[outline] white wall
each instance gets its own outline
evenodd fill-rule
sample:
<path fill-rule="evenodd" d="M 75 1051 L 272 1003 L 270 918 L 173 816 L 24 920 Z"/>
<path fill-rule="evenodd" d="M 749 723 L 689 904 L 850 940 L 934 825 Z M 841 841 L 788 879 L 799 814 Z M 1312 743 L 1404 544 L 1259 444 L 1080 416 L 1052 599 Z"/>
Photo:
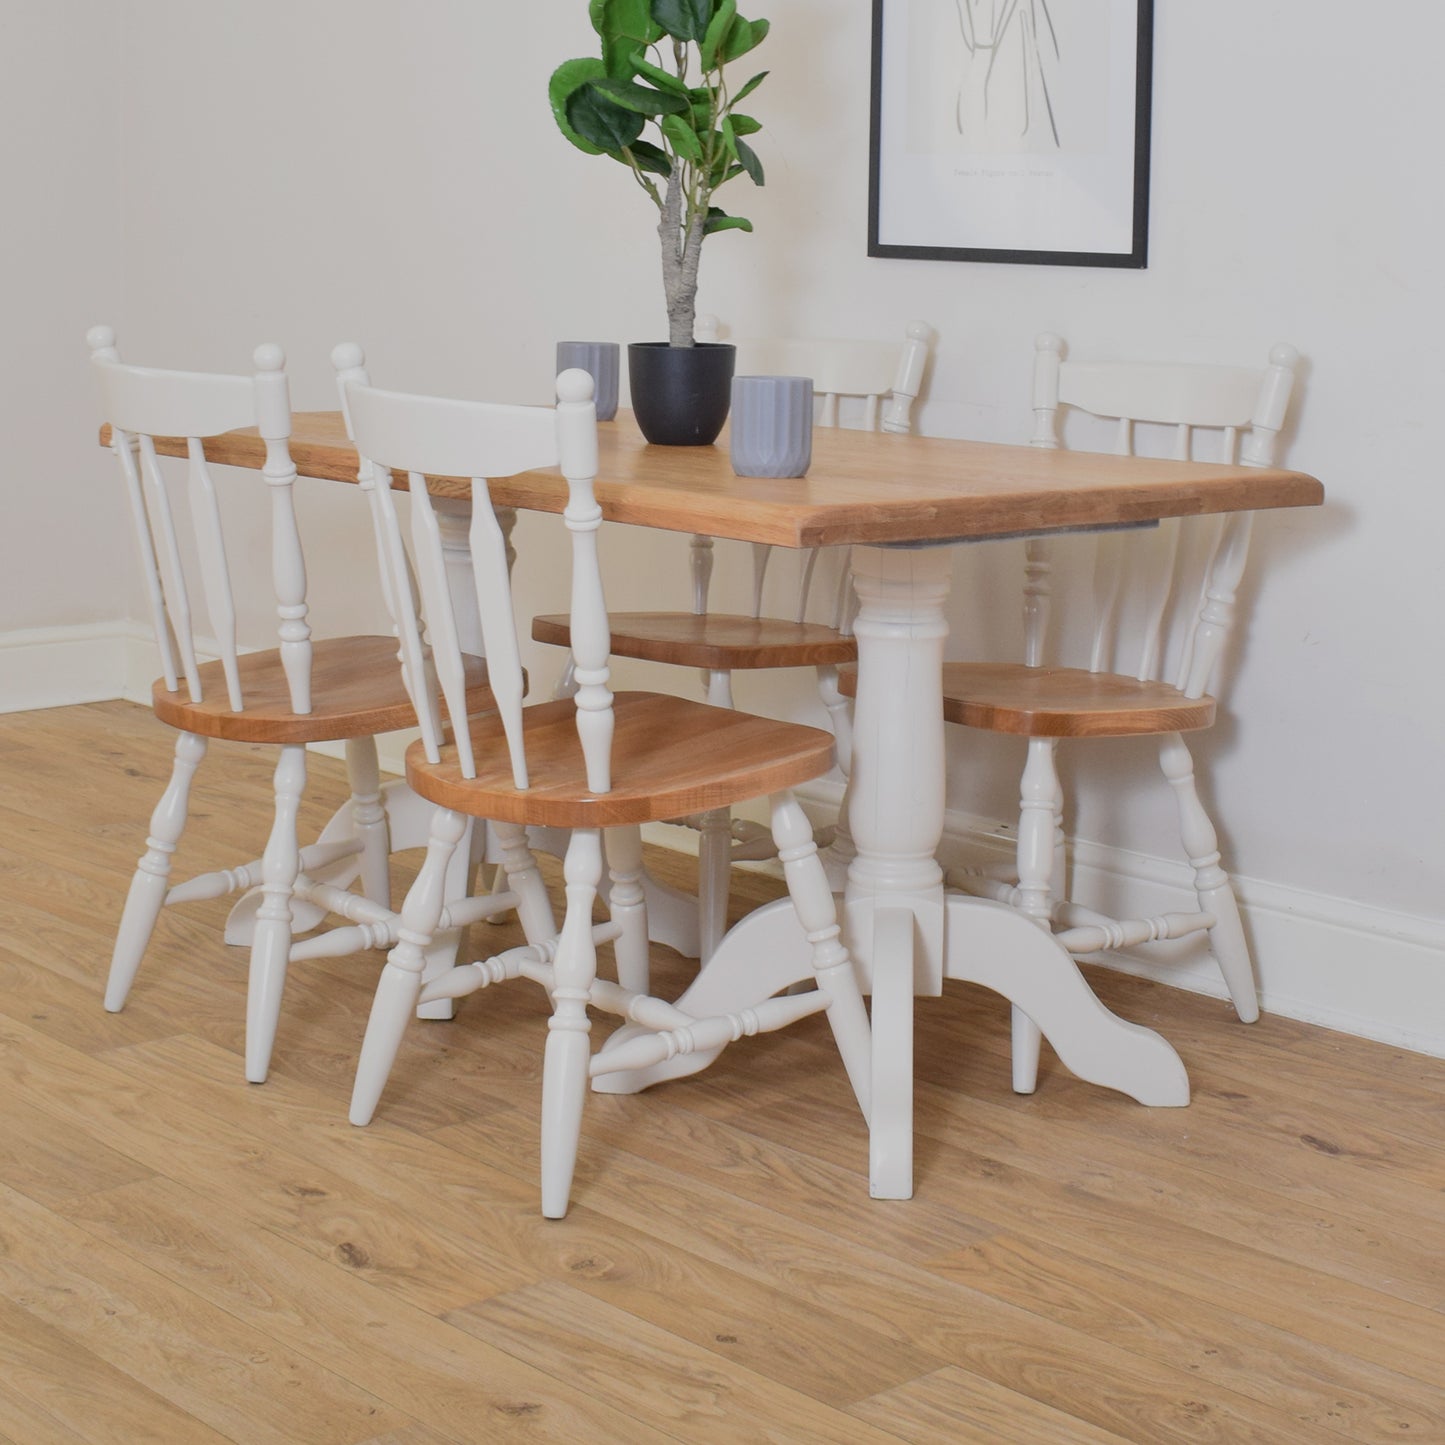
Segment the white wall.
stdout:
<path fill-rule="evenodd" d="M 82 365 L 87 327 L 108 318 L 121 298 L 123 231 L 121 216 L 123 95 L 111 76 L 119 28 L 113 7 L 76 0 L 50 0 L 44 5 L 7 6 L 0 43 L 0 183 L 4 200 L 0 239 L 0 429 L 6 440 L 6 524 L 0 528 L 0 633 L 102 621 L 122 616 L 130 554 L 125 545 L 121 511 L 111 497 L 96 501 L 95 406 Z M 71 522 L 81 516 L 88 523 L 60 542 Z"/>
<path fill-rule="evenodd" d="M 1307 360 L 1287 460 L 1325 480 L 1327 508 L 1261 519 L 1250 624 L 1238 645 L 1227 719 L 1199 748 L 1236 871 L 1265 887 L 1298 889 L 1351 917 L 1381 917 L 1421 940 L 1439 1008 L 1445 856 L 1439 819 L 1445 772 L 1433 725 L 1445 696 L 1439 665 L 1437 540 L 1445 520 L 1433 426 L 1441 378 L 1437 74 L 1445 14 L 1428 0 L 1398 0 L 1392 29 L 1409 43 L 1368 45 L 1346 0 L 1157 0 L 1151 265 L 1144 273 L 867 259 L 868 6 L 825 0 L 771 0 L 772 35 L 757 58 L 773 72 L 755 98 L 769 187 L 726 200 L 756 222 L 757 234 L 714 237 L 703 256 L 702 305 L 747 332 L 892 336 L 913 316 L 933 322 L 940 340 L 920 423 L 930 433 L 1022 440 L 1033 333 L 1057 329 L 1081 352 L 1257 361 L 1277 339 L 1295 342 Z M 290 352 L 297 407 L 332 406 L 327 351 L 343 336 L 363 341 L 380 381 L 509 399 L 545 399 L 553 341 L 564 336 L 651 338 L 664 328 L 651 208 L 615 165 L 574 152 L 552 129 L 544 94 L 551 67 L 592 47 L 583 0 L 504 7 L 459 0 L 130 0 L 116 51 L 130 82 L 118 88 L 111 7 L 27 6 L 26 25 L 44 28 L 3 102 L 46 117 L 17 172 L 63 224 L 21 244 L 23 336 L 58 337 L 42 368 L 4 363 L 60 440 L 30 459 L 54 498 L 35 513 L 54 539 L 51 553 L 15 545 L 0 631 L 114 615 L 120 606 L 109 552 L 92 541 L 81 568 L 61 551 L 60 530 L 80 487 L 102 487 L 105 458 L 91 451 L 79 335 L 93 315 L 113 317 L 131 358 L 241 369 L 255 341 L 279 339 Z M 1075 828 L 1086 839 L 1175 857 L 1167 796 L 1106 788 L 1081 774 Z M 1015 629 L 1015 556 L 1000 547 L 959 549 L 955 650 Z M 340 539 L 315 578 L 324 629 L 346 626 L 371 564 L 354 497 L 317 490 L 306 511 Z M 1012 812 L 1017 752 L 998 739 L 953 738 L 950 778 L 960 808 L 998 818 Z M 607 539 L 617 607 L 657 600 L 657 578 L 685 579 L 681 546 L 613 530 Z M 547 518 L 520 523 L 528 606 L 560 605 L 559 554 Z M 743 703 L 780 709 L 807 706 L 805 685 L 748 682 Z M 111 220 L 122 173 L 124 227 Z"/>

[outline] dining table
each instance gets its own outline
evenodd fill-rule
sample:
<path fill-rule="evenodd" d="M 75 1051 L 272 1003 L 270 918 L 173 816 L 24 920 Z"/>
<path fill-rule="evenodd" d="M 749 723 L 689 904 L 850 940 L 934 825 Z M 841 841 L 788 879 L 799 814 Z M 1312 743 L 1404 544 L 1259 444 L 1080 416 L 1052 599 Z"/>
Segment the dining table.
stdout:
<path fill-rule="evenodd" d="M 1187 1072 L 1175 1049 L 1159 1033 L 1114 1015 L 1095 997 L 1070 954 L 1033 920 L 1005 904 L 947 890 L 937 855 L 944 824 L 945 786 L 942 674 L 953 542 L 1150 525 L 1166 518 L 1319 505 L 1324 489 L 1313 476 L 1281 469 L 1059 450 L 895 433 L 819 429 L 805 477 L 738 477 L 731 468 L 725 433 L 715 446 L 649 446 L 626 411 L 599 427 L 598 501 L 606 521 L 793 549 L 849 546 L 857 604 L 858 671 L 848 808 L 853 847 L 843 891 L 842 933 L 871 1000 L 871 1085 L 867 1100 L 870 1193 L 877 1198 L 908 1199 L 912 1191 L 914 1000 L 941 994 L 945 980 L 964 980 L 995 990 L 1031 1017 L 1073 1074 L 1152 1106 L 1180 1106 L 1190 1099 Z M 787 898 L 749 913 L 726 935 L 677 1004 L 696 1017 L 728 1013 L 812 978 L 808 946 Z M 290 449 L 300 475 L 354 484 L 359 462 L 339 412 L 296 412 Z M 497 507 L 562 513 L 568 492 L 560 472 L 548 469 L 488 480 Z M 436 476 L 426 484 L 441 505 L 459 587 L 465 584 L 470 480 Z M 707 1067 L 714 1055 L 693 1053 L 647 1069 L 601 1076 L 594 1088 L 627 1093 Z M 211 463 L 259 469 L 265 446 L 247 429 L 204 440 Z M 162 454 L 185 455 L 185 439 L 156 443 Z"/>

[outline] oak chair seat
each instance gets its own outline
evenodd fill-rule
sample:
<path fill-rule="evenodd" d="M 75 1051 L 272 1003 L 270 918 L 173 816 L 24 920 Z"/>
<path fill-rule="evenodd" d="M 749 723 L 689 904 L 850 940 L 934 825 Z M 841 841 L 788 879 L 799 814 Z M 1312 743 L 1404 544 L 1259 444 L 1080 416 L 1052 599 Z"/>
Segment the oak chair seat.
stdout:
<path fill-rule="evenodd" d="M 397 641 L 384 636 L 351 636 L 312 643 L 312 712 L 300 716 L 293 711 L 279 648 L 240 656 L 237 664 L 247 707 L 238 713 L 228 707 L 220 660 L 199 667 L 204 700 L 193 703 L 184 691 L 170 691 L 163 677 L 155 682 L 151 699 L 159 720 L 188 733 L 225 740 L 286 745 L 354 738 L 416 726 L 416 716 L 397 663 Z M 484 659 L 466 658 L 468 707 L 473 713 L 494 707 Z"/>
<path fill-rule="evenodd" d="M 443 747 L 439 763 L 428 763 L 422 743 L 413 744 L 406 756 L 408 784 L 421 796 L 440 806 L 500 821 L 570 829 L 627 826 L 708 811 L 782 790 L 816 778 L 830 767 L 834 740 L 826 730 L 772 720 L 667 695 L 624 691 L 614 695 L 613 788 L 602 794 L 589 792 L 575 706 L 569 698 L 530 707 L 523 714 L 526 753 L 534 775 L 531 787 L 521 791 L 514 785 L 502 720 L 495 713 L 475 720 L 470 728 L 477 776 L 464 777 L 455 746 Z"/>
<path fill-rule="evenodd" d="M 674 612 L 610 613 L 612 655 L 712 671 L 734 671 L 835 665 L 857 660 L 856 640 L 825 624 L 735 614 Z M 532 630 L 533 640 L 571 648 L 569 618 L 559 614 L 534 617 Z"/>
<path fill-rule="evenodd" d="M 1017 736 L 1062 738 L 1144 736 L 1199 730 L 1213 725 L 1216 708 L 1215 699 L 1206 695 L 1191 698 L 1167 683 L 1110 673 L 1093 673 L 1081 668 L 1027 666 L 1014 663 L 950 663 L 943 668 L 943 712 L 946 720 L 964 726 Z M 856 668 L 840 672 L 840 684 L 845 694 L 856 695 Z"/>

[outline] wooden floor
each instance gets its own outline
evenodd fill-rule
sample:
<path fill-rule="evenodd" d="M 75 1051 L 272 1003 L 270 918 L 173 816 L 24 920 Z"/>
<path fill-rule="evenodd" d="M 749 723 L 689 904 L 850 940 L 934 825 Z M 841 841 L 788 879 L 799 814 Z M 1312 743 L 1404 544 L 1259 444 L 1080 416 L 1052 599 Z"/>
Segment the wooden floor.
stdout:
<path fill-rule="evenodd" d="M 467 1000 L 457 1022 L 414 1026 L 373 1126 L 352 1129 L 344 1111 L 379 956 L 296 967 L 269 1083 L 241 1081 L 245 958 L 221 943 L 224 902 L 166 914 L 124 1014 L 100 1008 L 111 936 L 147 818 L 168 769 L 172 735 L 140 707 L 107 704 L 0 719 L 0 1441 L 329 1445 L 525 1441 L 1191 1442 L 1445 1441 L 1445 1063 L 1279 1019 L 1239 1026 L 1221 1003 L 1106 973 L 1092 976 L 1111 1008 L 1163 1031 L 1183 1053 L 1195 1090 L 1190 1109 L 1153 1111 L 1069 1077 L 1049 1055 L 1035 1097 L 1010 1094 L 1002 1001 L 960 985 L 919 1005 L 917 1196 L 907 1204 L 869 1201 L 865 1133 L 821 1023 L 738 1045 L 708 1074 L 631 1099 L 591 1099 L 569 1218 L 547 1223 L 537 1212 L 535 1165 L 543 999 L 520 983 Z M 176 875 L 258 855 L 268 818 L 270 760 L 264 750 L 213 745 Z M 315 758 L 306 824 L 316 827 L 344 795 L 339 764 Z M 659 983 L 680 988 L 689 970 L 659 949 Z M 676 876 L 691 864 L 655 854 Z"/>

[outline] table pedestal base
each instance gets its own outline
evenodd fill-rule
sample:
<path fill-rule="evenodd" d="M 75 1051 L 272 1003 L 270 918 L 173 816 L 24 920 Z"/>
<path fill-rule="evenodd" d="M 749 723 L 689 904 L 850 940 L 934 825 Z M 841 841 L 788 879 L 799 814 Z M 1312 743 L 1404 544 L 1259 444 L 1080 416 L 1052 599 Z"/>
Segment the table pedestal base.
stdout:
<path fill-rule="evenodd" d="M 999 992 L 1036 1022 L 1064 1065 L 1083 1080 L 1117 1090 L 1145 1105 L 1171 1107 L 1189 1103 L 1189 1085 L 1184 1066 L 1173 1047 L 1158 1033 L 1115 1016 L 1092 993 L 1071 956 L 1030 919 L 1005 905 L 960 894 L 945 894 L 944 977 L 979 984 Z M 908 1198 L 912 1194 L 911 1139 L 914 920 L 910 908 L 890 903 L 873 911 L 873 956 L 890 958 L 894 965 L 878 975 L 885 989 L 873 995 L 874 1064 L 870 1156 L 870 1193 L 880 1198 Z M 812 977 L 809 950 L 790 901 L 784 897 L 753 912 L 734 927 L 677 1005 L 694 1016 L 732 1012 Z M 593 1082 L 596 1092 L 632 1094 L 658 1083 L 700 1072 L 717 1057 L 721 1050 L 678 1057 L 648 1069 L 603 1075 Z M 604 1052 L 636 1031 L 625 1027 L 606 1041 Z M 900 1114 L 910 1121 L 900 1129 Z"/>

